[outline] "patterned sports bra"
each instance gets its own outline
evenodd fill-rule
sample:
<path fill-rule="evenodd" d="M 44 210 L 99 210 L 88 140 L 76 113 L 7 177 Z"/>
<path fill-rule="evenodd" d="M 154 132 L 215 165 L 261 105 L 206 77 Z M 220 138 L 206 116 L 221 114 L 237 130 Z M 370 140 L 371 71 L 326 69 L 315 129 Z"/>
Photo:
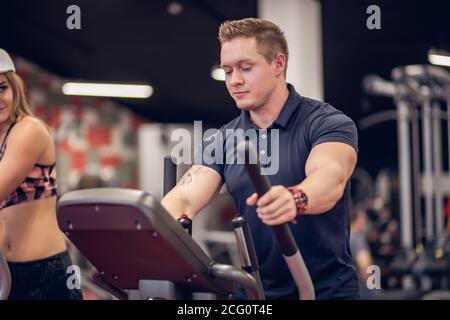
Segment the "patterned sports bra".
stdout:
<path fill-rule="evenodd" d="M 12 206 L 23 202 L 51 197 L 57 195 L 57 189 L 55 164 L 51 165 L 44 165 L 36 164 L 32 170 L 21 184 L 7 198 L 0 202 L 0 210 L 6 207 Z M 13 123 L 8 129 L 0 149 L 0 161 L 2 160 L 7 146 L 7 139 L 9 134 L 15 123 Z"/>

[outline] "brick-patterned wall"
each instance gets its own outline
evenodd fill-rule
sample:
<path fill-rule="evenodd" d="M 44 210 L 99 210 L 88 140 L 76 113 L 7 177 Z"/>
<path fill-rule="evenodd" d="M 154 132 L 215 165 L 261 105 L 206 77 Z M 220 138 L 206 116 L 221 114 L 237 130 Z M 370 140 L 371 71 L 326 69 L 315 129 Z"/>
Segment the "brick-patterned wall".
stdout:
<path fill-rule="evenodd" d="M 17 71 L 25 83 L 28 100 L 35 115 L 45 121 L 53 129 L 57 150 L 57 169 L 61 194 L 78 187 L 81 176 L 99 176 L 106 181 L 108 186 L 137 188 L 138 184 L 137 173 L 137 128 L 144 120 L 119 104 L 107 99 L 90 97 L 64 96 L 61 90 L 64 81 L 56 76 L 49 73 L 19 57 L 13 57 L 16 65 Z"/>

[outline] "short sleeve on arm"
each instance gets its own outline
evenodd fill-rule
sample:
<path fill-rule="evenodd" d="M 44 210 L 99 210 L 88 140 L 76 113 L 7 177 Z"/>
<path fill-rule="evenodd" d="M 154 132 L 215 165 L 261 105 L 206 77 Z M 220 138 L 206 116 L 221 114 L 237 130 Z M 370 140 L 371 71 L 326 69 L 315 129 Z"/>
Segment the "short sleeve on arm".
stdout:
<path fill-rule="evenodd" d="M 328 108 L 324 108 L 317 112 L 317 115 L 313 115 L 313 119 L 309 123 L 309 142 L 312 150 L 316 145 L 327 142 L 340 142 L 348 144 L 354 148 L 358 153 L 358 136 L 356 127 L 353 121 L 347 116 L 340 111 L 328 105 Z"/>

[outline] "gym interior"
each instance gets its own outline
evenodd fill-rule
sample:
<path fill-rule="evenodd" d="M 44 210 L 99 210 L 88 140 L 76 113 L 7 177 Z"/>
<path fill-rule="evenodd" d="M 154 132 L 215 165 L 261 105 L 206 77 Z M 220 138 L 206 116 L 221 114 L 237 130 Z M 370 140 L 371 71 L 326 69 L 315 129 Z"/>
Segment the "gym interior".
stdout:
<path fill-rule="evenodd" d="M 221 63 L 221 44 L 218 38 L 219 26 L 226 21 L 253 17 L 271 21 L 283 30 L 290 51 L 286 79 L 300 95 L 329 104 L 341 111 L 353 121 L 357 130 L 357 162 L 348 180 L 349 200 L 343 231 L 358 279 L 359 298 L 367 300 L 449 300 L 450 293 L 450 3 L 446 1 L 259 0 L 99 1 L 18 1 L 2 2 L 0 12 L 0 48 L 7 52 L 24 84 L 26 97 L 34 116 L 44 121 L 51 131 L 55 149 L 58 188 L 56 214 L 72 263 L 73 285 L 79 286 L 84 300 L 145 299 L 228 299 L 236 285 L 246 289 L 248 299 L 264 299 L 264 263 L 259 263 L 248 221 L 241 215 L 225 182 L 212 201 L 193 220 L 181 215 L 177 222 L 169 216 L 160 201 L 175 185 L 186 183 L 199 142 L 208 137 L 208 130 L 218 129 L 242 114 L 226 87 L 228 74 Z M 302 252 L 302 242 L 289 233 L 294 225 L 288 222 L 272 229 L 301 299 L 315 299 L 314 284 L 309 274 L 307 252 Z M 256 173 L 257 167 L 250 165 L 245 168 L 255 191 L 261 196 L 271 188 L 270 178 Z M 0 258 L 0 298 L 7 299 L 12 283 L 8 256 Z M 252 148 L 247 145 L 244 151 L 251 157 Z"/>

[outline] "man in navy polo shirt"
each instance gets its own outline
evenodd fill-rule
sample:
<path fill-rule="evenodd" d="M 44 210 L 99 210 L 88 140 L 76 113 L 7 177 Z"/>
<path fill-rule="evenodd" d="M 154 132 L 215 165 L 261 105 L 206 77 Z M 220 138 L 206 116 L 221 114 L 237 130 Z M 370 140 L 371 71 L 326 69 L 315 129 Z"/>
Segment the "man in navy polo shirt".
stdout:
<path fill-rule="evenodd" d="M 353 121 L 341 112 L 328 104 L 303 97 L 285 80 L 288 57 L 288 47 L 283 33 L 274 23 L 260 19 L 249 18 L 241 20 L 224 22 L 220 27 L 219 36 L 221 44 L 221 66 L 225 71 L 227 89 L 241 111 L 241 115 L 222 127 L 217 133 L 204 140 L 192 166 L 175 188 L 170 191 L 161 202 L 175 219 L 186 213 L 191 219 L 215 198 L 224 183 L 232 196 L 239 211 L 248 219 L 254 239 L 266 299 L 298 299 L 297 289 L 280 251 L 270 226 L 293 221 L 291 229 L 312 278 L 317 299 L 355 299 L 359 298 L 357 277 L 349 248 L 349 212 L 350 186 L 348 182 L 357 162 L 357 132 Z M 248 132 L 253 130 L 257 135 L 259 155 L 266 158 L 265 167 L 269 179 L 273 187 L 260 198 L 256 195 L 242 165 L 236 159 L 236 153 L 228 148 L 229 142 L 235 139 L 234 131 Z M 237 298 L 246 298 L 245 293 L 241 290 L 236 294 Z M 202 152 L 208 148 L 217 151 L 218 147 L 224 152 Z"/>

